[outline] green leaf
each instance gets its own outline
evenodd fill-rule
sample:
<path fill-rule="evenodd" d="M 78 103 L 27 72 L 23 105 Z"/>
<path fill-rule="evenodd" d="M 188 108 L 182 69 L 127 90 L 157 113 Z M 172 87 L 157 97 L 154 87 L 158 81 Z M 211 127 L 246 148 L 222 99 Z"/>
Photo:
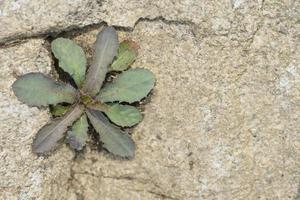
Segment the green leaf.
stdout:
<path fill-rule="evenodd" d="M 155 82 L 155 78 L 154 74 L 150 71 L 146 69 L 142 69 L 138 68 L 139 69 L 131 69 L 122 73 L 116 77 L 112 83 L 106 84 L 97 97 L 98 100 L 102 102 L 113 102 L 115 101 L 132 103 L 140 100 L 144 97 L 150 92 L 153 87 Z"/>
<path fill-rule="evenodd" d="M 73 125 L 71 130 L 67 132 L 67 141 L 73 149 L 80 150 L 82 150 L 85 145 L 88 138 L 87 131 L 88 133 L 88 123 L 86 115 L 85 114 L 81 116 L 81 118 L 76 121 Z"/>
<path fill-rule="evenodd" d="M 85 54 L 81 47 L 71 40 L 63 38 L 56 38 L 51 44 L 52 51 L 54 55 L 59 61 L 59 65 L 63 70 L 71 75 L 78 87 L 80 87 L 85 78 L 86 66 L 86 59 Z"/>
<path fill-rule="evenodd" d="M 115 56 L 116 56 L 119 44 L 118 40 L 118 36 L 114 28 L 112 27 L 107 27 L 99 33 L 96 40 L 94 54 L 91 66 L 89 68 L 83 88 L 84 91 L 92 96 L 95 96 L 99 91 L 105 79 L 106 74 L 108 70 L 108 67 L 111 63 Z"/>
<path fill-rule="evenodd" d="M 88 109 L 89 108 L 95 110 L 96 110 L 103 112 L 107 112 L 109 110 L 110 106 L 104 103 L 102 103 L 98 101 L 94 101 L 86 105 Z"/>
<path fill-rule="evenodd" d="M 29 105 L 34 106 L 45 106 L 51 104 L 55 104 L 64 102 L 71 103 L 75 102 L 77 97 L 77 92 L 74 88 L 69 85 L 57 82 L 45 76 L 41 73 L 29 73 L 20 77 L 13 83 L 12 88 L 15 94 L 20 101 Z"/>
<path fill-rule="evenodd" d="M 100 139 L 103 143 L 103 147 L 113 154 L 116 155 L 123 157 L 130 157 L 130 158 L 134 157 L 135 148 L 135 144 L 131 138 L 128 134 L 109 122 L 101 112 L 99 111 L 89 109 L 87 112 L 86 112 L 91 123 L 100 136 Z"/>
<path fill-rule="evenodd" d="M 136 108 L 132 106 L 126 105 L 116 104 L 111 105 L 109 108 L 105 113 L 111 121 L 120 126 L 124 127 L 128 126 L 129 127 L 134 125 L 138 123 L 142 120 L 142 115 L 140 111 Z"/>
<path fill-rule="evenodd" d="M 59 117 L 64 115 L 65 113 L 69 111 L 71 107 L 70 106 L 66 106 L 58 104 L 57 105 L 51 106 L 50 105 L 50 110 L 51 114 L 55 117 Z"/>
<path fill-rule="evenodd" d="M 116 60 L 114 60 L 114 61 L 110 67 L 110 70 L 115 71 L 122 71 L 127 69 L 135 60 L 137 56 L 138 52 L 138 45 L 133 41 L 126 40 L 126 41 L 121 42 L 118 50 L 118 54 Z"/>
<path fill-rule="evenodd" d="M 76 120 L 82 115 L 84 108 L 83 106 L 76 106 L 62 118 L 56 119 L 51 122 L 51 123 L 46 125 L 39 130 L 35 139 L 34 138 L 33 147 L 33 152 L 36 153 L 46 153 L 54 149 L 60 139 L 62 139 L 69 126 L 71 126 L 75 120 Z"/>

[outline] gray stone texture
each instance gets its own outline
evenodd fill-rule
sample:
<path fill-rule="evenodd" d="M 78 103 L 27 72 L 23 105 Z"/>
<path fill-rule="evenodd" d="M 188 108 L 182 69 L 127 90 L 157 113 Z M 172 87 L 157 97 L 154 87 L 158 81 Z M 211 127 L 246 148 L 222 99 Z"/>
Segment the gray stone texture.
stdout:
<path fill-rule="evenodd" d="M 139 199 L 143 200 L 162 199 L 191 200 L 212 199 L 299 199 L 300 167 L 300 2 L 289 0 L 260 0 L 256 1 L 238 0 L 207 1 L 201 0 L 133 1 L 83 1 L 75 0 L 71 1 L 3 0 L 0 4 L 0 160 L 0 199 L 15 200 L 22 199 L 126 200 Z M 52 58 L 47 37 L 64 32 L 84 48 L 89 56 L 97 32 L 104 23 L 118 27 L 120 39 L 130 38 L 138 42 L 141 47 L 138 58 L 132 67 L 143 67 L 151 70 L 157 76 L 157 82 L 150 101 L 143 110 L 144 120 L 131 131 L 137 146 L 136 157 L 131 160 L 122 160 L 111 156 L 103 151 L 98 152 L 91 143 L 83 153 L 76 156 L 66 145 L 62 145 L 48 157 L 39 157 L 31 153 L 31 143 L 38 129 L 48 121 L 50 116 L 47 108 L 40 109 L 27 106 L 18 101 L 11 90 L 11 85 L 18 75 L 34 71 L 39 71 L 55 77 Z"/>

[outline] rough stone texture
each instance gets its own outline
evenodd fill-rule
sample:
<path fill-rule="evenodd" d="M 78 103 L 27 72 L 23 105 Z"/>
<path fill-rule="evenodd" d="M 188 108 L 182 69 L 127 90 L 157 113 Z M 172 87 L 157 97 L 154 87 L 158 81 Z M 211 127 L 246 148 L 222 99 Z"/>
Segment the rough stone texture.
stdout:
<path fill-rule="evenodd" d="M 66 29 L 72 29 L 82 27 L 86 25 L 97 24 L 103 21 L 113 25 L 132 27 L 139 18 L 149 17 L 150 18 L 154 18 L 158 16 L 167 16 L 172 19 L 179 19 L 179 17 L 183 17 L 187 19 L 194 19 L 201 20 L 202 12 L 198 12 L 199 7 L 202 6 L 202 1 L 198 6 L 188 0 L 177 2 L 167 1 L 163 3 L 160 1 L 154 1 L 150 0 L 144 1 L 130 1 L 130 2 L 123 0 L 108 1 L 96 0 L 87 0 L 83 1 L 79 0 L 70 0 L 66 1 L 56 0 L 39 1 L 21 0 L 5 0 L 0 2 L 0 24 L 2 25 L 0 31 L 0 43 L 1 43 L 19 38 L 24 38 L 39 35 L 59 32 Z M 188 12 L 184 12 L 187 10 L 191 10 Z"/>
<path fill-rule="evenodd" d="M 131 27 L 133 31 L 120 32 L 120 38 L 131 38 L 137 41 L 141 47 L 139 56 L 133 67 L 142 66 L 154 72 L 158 80 L 150 102 L 146 105 L 143 122 L 133 129 L 133 137 L 137 145 L 136 157 L 130 161 L 113 158 L 106 153 L 95 151 L 93 144 L 74 160 L 74 154 L 64 145 L 47 158 L 38 158 L 31 153 L 30 146 L 34 134 L 48 119 L 47 111 L 43 109 L 30 108 L 17 101 L 10 88 L 16 74 L 21 74 L 31 71 L 49 72 L 51 64 L 49 45 L 42 39 L 29 39 L 25 42 L 11 47 L 7 46 L 0 49 L 1 78 L 0 97 L 0 150 L 0 199 L 84 199 L 88 200 L 101 199 L 113 200 L 122 199 L 171 199 L 299 199 L 300 169 L 300 29 L 299 16 L 300 6 L 298 1 L 246 1 L 242 0 L 222 1 L 130 1 L 103 1 L 91 10 L 84 9 L 73 12 L 82 5 L 97 5 L 92 1 L 73 1 L 72 5 L 60 1 L 64 11 L 45 12 L 47 5 L 56 1 L 14 1 L 27 3 L 17 9 L 21 13 L 29 10 L 28 5 L 37 5 L 37 13 L 29 12 L 27 18 L 23 17 L 14 24 L 18 28 L 12 29 L 6 25 L 1 26 L 0 41 L 16 41 L 23 37 L 29 37 L 42 33 L 47 34 L 102 21 L 122 27 Z M 75 40 L 89 52 L 97 30 L 90 30 L 76 35 Z M 18 16 L 18 11 L 0 18 L 0 22 L 14 20 L 14 16 Z M 2 1 L 0 5 L 2 16 L 5 10 L 9 10 L 10 1 Z M 23 28 L 33 26 L 33 30 Z M 50 13 L 54 16 L 48 21 Z"/>
<path fill-rule="evenodd" d="M 148 19 L 163 19 L 164 21 L 179 24 L 187 24 L 193 26 L 195 34 L 202 36 L 206 35 L 212 31 L 216 34 L 228 34 L 230 31 L 234 33 L 231 37 L 238 39 L 244 40 L 251 36 L 256 30 L 262 19 L 263 14 L 274 15 L 274 12 L 263 13 L 265 4 L 268 4 L 263 0 L 254 1 L 234 0 L 214 0 L 208 1 L 200 0 L 196 1 L 192 0 L 168 0 L 164 1 L 158 0 L 146 0 L 142 1 L 136 0 L 114 0 L 110 1 L 96 0 L 45 0 L 41 1 L 35 0 L 2 0 L 0 3 L 0 44 L 9 41 L 13 41 L 19 38 L 25 38 L 59 32 L 70 29 L 76 29 L 87 25 L 98 24 L 102 22 L 131 29 L 139 20 Z M 296 2 L 286 0 L 284 1 L 270 1 L 271 6 L 282 9 L 278 13 L 288 14 L 289 8 L 296 8 Z"/>
<path fill-rule="evenodd" d="M 0 168 L 0 199 L 33 199 L 38 197 L 40 199 L 49 199 L 50 195 L 46 196 L 43 195 L 55 182 L 56 177 L 64 176 L 65 174 L 69 175 L 69 167 L 71 164 L 72 154 L 67 148 L 63 148 L 59 154 L 55 153 L 47 159 L 39 158 L 31 153 L 31 144 L 34 136 L 40 127 L 47 123 L 49 117 L 45 109 L 31 108 L 17 100 L 11 89 L 11 85 L 18 75 L 39 71 L 45 73 L 49 73 L 51 66 L 51 60 L 49 52 L 45 47 L 45 41 L 37 39 L 12 47 L 0 49 L 1 70 L 0 75 L 0 131 L 0 159 L 1 163 Z"/>

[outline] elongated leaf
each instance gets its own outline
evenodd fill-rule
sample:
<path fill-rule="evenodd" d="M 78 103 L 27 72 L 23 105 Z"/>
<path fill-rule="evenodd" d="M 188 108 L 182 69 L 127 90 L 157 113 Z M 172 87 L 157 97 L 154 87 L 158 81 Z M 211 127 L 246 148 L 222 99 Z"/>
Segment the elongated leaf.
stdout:
<path fill-rule="evenodd" d="M 46 125 L 39 130 L 35 139 L 34 138 L 33 147 L 33 152 L 38 153 L 46 153 L 54 149 L 54 148 L 57 144 L 58 141 L 63 138 L 65 132 L 67 131 L 68 127 L 72 125 L 75 120 L 79 118 L 82 114 L 84 109 L 83 106 L 76 106 L 62 118 L 58 119 L 56 119 L 49 124 Z"/>
<path fill-rule="evenodd" d="M 122 71 L 127 69 L 135 60 L 137 56 L 138 52 L 138 46 L 134 41 L 126 40 L 122 42 L 121 42 L 118 50 L 118 54 L 116 59 L 114 61 L 110 67 L 110 70 L 115 71 Z"/>
<path fill-rule="evenodd" d="M 122 157 L 134 157 L 135 145 L 133 141 L 129 135 L 125 132 L 124 132 L 114 125 L 110 123 L 100 111 L 93 110 L 89 109 L 86 113 L 87 113 L 89 119 L 95 129 L 99 134 L 100 135 L 100 139 L 103 143 L 104 148 L 115 155 L 121 156 Z"/>
<path fill-rule="evenodd" d="M 110 106 L 104 103 L 98 102 L 99 101 L 94 101 L 94 102 L 87 104 L 87 107 L 93 110 L 97 110 L 103 112 L 107 112 L 109 110 Z"/>
<path fill-rule="evenodd" d="M 63 70 L 71 75 L 78 87 L 80 87 L 85 78 L 86 66 L 86 58 L 84 52 L 81 47 L 71 40 L 63 38 L 56 38 L 51 44 L 52 51 L 54 55 L 59 61 L 59 65 Z"/>
<path fill-rule="evenodd" d="M 155 78 L 154 74 L 150 71 L 146 69 L 131 69 L 126 71 L 121 74 L 111 83 L 106 84 L 97 97 L 98 100 L 102 102 L 112 102 L 116 101 L 123 102 L 128 102 L 130 103 L 141 100 L 144 97 L 150 92 L 153 87 L 155 82 Z"/>
<path fill-rule="evenodd" d="M 64 115 L 66 113 L 71 109 L 71 106 L 66 106 L 58 104 L 57 105 L 51 106 L 50 105 L 50 110 L 51 114 L 55 117 L 59 117 Z"/>
<path fill-rule="evenodd" d="M 87 135 L 88 129 L 88 123 L 86 115 L 84 114 L 73 124 L 72 129 L 73 130 L 68 131 L 67 136 L 67 141 L 73 149 L 80 150 L 84 147 L 88 138 L 88 133 Z"/>
<path fill-rule="evenodd" d="M 111 121 L 120 126 L 127 127 L 125 126 L 129 127 L 134 125 L 138 123 L 142 120 L 142 115 L 138 109 L 133 106 L 117 104 L 117 103 L 109 107 L 109 108 L 105 113 Z"/>
<path fill-rule="evenodd" d="M 105 29 L 98 34 L 97 39 L 95 43 L 95 49 L 92 63 L 88 71 L 85 83 L 83 89 L 85 92 L 93 96 L 95 96 L 99 91 L 105 78 L 106 74 L 108 70 L 108 67 L 111 63 L 114 57 L 116 56 L 119 43 L 118 42 L 118 37 L 116 32 L 114 28 L 112 27 L 106 27 Z"/>
<path fill-rule="evenodd" d="M 30 73 L 24 75 L 20 77 L 13 83 L 12 88 L 15 94 L 20 101 L 29 105 L 34 106 L 45 106 L 51 104 L 55 104 L 63 102 L 72 103 L 76 101 L 77 93 L 75 89 L 69 85 L 57 82 L 45 76 L 41 73 Z"/>

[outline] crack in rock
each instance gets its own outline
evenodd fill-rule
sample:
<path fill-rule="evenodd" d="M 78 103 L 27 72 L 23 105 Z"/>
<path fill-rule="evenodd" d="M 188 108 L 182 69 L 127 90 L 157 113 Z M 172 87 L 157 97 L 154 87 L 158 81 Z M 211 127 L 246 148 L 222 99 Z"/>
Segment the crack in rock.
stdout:
<path fill-rule="evenodd" d="M 87 30 L 100 27 L 103 25 L 107 25 L 107 21 L 101 21 L 101 22 L 84 26 L 83 27 L 73 26 L 67 27 L 67 28 L 56 31 L 46 30 L 48 31 L 32 34 L 21 34 L 15 37 L 3 38 L 2 41 L 0 39 L 0 48 L 2 48 L 14 46 L 24 42 L 24 40 L 36 39 L 44 39 L 48 37 L 55 37 L 62 34 L 67 33 L 78 33 L 83 32 Z M 121 30 L 125 32 L 132 32 L 139 23 L 144 22 L 161 22 L 168 25 L 183 25 L 191 27 L 192 33 L 193 31 L 193 27 L 197 25 L 191 21 L 187 20 L 171 20 L 167 19 L 162 16 L 157 16 L 152 18 L 148 17 L 141 17 L 137 19 L 133 26 L 123 26 L 113 25 L 115 26 L 117 30 Z"/>

